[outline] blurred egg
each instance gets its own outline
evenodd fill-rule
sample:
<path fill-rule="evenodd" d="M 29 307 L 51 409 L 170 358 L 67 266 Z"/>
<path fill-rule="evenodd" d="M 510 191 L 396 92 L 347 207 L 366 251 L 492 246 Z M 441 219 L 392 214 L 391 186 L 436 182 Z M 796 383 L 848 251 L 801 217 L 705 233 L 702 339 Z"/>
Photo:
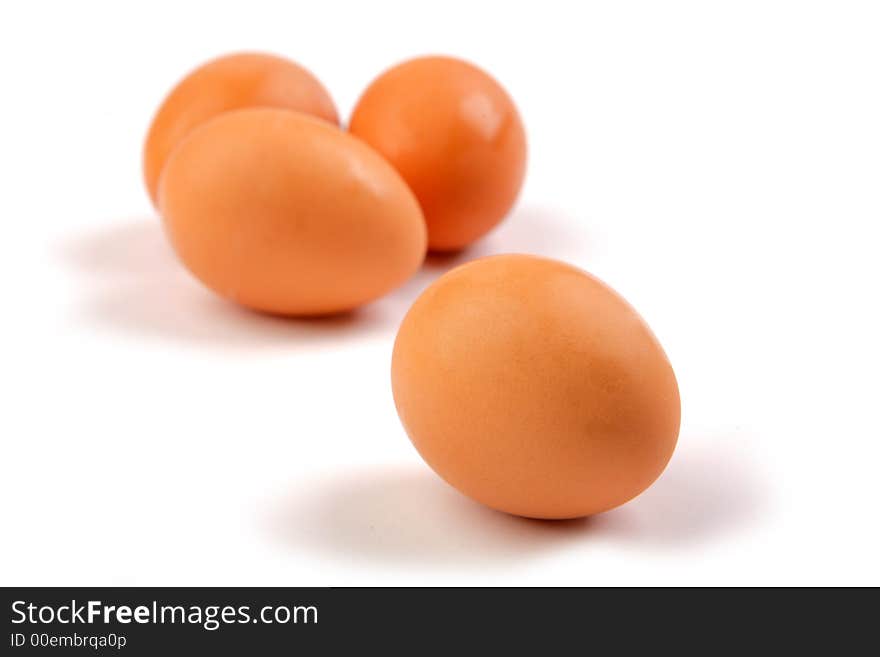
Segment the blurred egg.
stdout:
<path fill-rule="evenodd" d="M 350 121 L 350 131 L 374 147 L 394 165 L 416 194 L 427 220 L 430 250 L 445 251 L 461 249 L 484 235 L 502 220 L 512 207 L 523 181 L 526 162 L 526 142 L 524 129 L 513 101 L 499 84 L 481 69 L 458 59 L 434 56 L 409 60 L 385 72 L 369 85 L 358 102 Z"/>
<path fill-rule="evenodd" d="M 257 310 L 286 315 L 319 315 L 349 310 L 378 297 L 405 281 L 423 262 L 426 240 L 424 222 L 416 199 L 395 170 L 368 146 L 328 123 L 297 112 L 264 108 L 229 111 L 193 130 L 172 154 L 162 174 L 159 189 L 160 210 L 173 246 L 184 264 L 207 286 L 228 299 Z"/>
<path fill-rule="evenodd" d="M 309 71 L 293 62 L 273 55 L 254 53 L 241 53 L 220 57 L 205 64 L 187 75 L 170 93 L 162 103 L 149 129 L 144 150 L 144 170 L 145 182 L 153 204 L 157 204 L 156 195 L 159 177 L 167 159 L 175 147 L 193 128 L 223 112 L 248 107 L 275 107 L 301 111 L 338 125 L 338 116 L 334 103 L 325 88 Z"/>
<path fill-rule="evenodd" d="M 604 283 L 572 266 L 556 261 L 527 255 L 503 255 L 477 260 L 459 267 L 440 278 L 417 299 L 401 325 L 393 351 L 392 380 L 394 398 L 402 423 L 419 453 L 442 478 L 469 497 L 497 510 L 533 518 L 561 519 L 591 515 L 621 505 L 647 488 L 662 473 L 676 446 L 680 420 L 680 401 L 675 375 L 657 339 L 632 307 Z"/>

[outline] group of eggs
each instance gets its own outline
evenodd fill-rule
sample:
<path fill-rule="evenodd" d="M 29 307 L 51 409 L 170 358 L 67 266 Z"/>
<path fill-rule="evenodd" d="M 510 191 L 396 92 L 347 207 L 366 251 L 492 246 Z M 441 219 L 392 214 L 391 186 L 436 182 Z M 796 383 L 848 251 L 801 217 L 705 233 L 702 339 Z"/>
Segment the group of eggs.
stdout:
<path fill-rule="evenodd" d="M 423 57 L 406 61 L 381 74 L 362 94 L 345 130 L 329 93 L 309 71 L 287 59 L 263 54 L 236 54 L 215 59 L 187 75 L 162 102 L 147 135 L 144 157 L 145 183 L 179 259 L 198 279 L 221 296 L 254 310 L 286 316 L 314 316 L 349 311 L 398 287 L 420 267 L 427 251 L 461 250 L 495 227 L 511 209 L 525 177 L 526 133 L 512 99 L 491 76 L 471 64 L 451 57 Z M 571 518 L 594 514 L 620 505 L 646 489 L 663 471 L 674 450 L 679 430 L 680 404 L 676 379 L 661 346 L 638 314 L 615 292 L 593 276 L 562 262 L 528 255 L 500 255 L 471 261 L 438 278 L 416 301 L 401 323 L 392 357 L 392 389 L 399 416 L 416 449 L 439 475 L 469 497 L 507 513 L 536 518 Z"/>

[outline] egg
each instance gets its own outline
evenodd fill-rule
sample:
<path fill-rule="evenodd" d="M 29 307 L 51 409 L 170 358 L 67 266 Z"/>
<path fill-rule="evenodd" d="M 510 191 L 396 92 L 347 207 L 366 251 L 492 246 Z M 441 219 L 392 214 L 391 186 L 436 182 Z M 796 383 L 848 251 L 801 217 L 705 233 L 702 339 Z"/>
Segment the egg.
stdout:
<path fill-rule="evenodd" d="M 492 508 L 529 518 L 560 519 L 588 516 L 621 505 L 647 488 L 662 473 L 676 446 L 680 420 L 680 398 L 675 376 L 663 349 L 644 321 L 622 297 L 593 276 L 562 262 L 526 255 L 501 255 L 476 260 L 454 269 L 437 280 L 418 298 L 405 317 L 397 335 L 392 357 L 392 389 L 400 419 L 417 451 L 440 476 L 464 494 Z"/>
<path fill-rule="evenodd" d="M 172 244 L 181 260 L 197 278 L 223 297 L 256 310 L 285 315 L 321 315 L 349 310 L 375 299 L 402 283 L 419 267 L 425 255 L 426 229 L 418 203 L 398 173 L 367 145 L 328 123 L 288 109 L 257 108 L 228 112 L 194 129 L 172 154 L 158 184 L 160 212 Z"/>
<path fill-rule="evenodd" d="M 428 227 L 430 249 L 436 251 L 458 251 L 484 235 L 500 222 L 511 209 L 522 185 L 526 166 L 526 139 L 523 125 L 512 99 L 495 80 L 476 66 L 455 58 L 432 56 L 409 60 L 385 72 L 370 84 L 357 103 L 350 120 L 349 131 L 371 145 L 395 166 L 416 194 L 424 213 Z"/>
<path fill-rule="evenodd" d="M 338 125 L 338 115 L 332 99 L 320 82 L 306 69 L 291 61 L 277 56 L 257 53 L 240 53 L 221 57 L 207 63 L 193 71 L 177 84 L 161 105 L 150 126 L 144 148 L 143 164 L 145 184 L 155 206 L 159 176 L 171 152 L 194 127 L 224 112 L 249 107 L 276 107 L 300 111 Z"/>

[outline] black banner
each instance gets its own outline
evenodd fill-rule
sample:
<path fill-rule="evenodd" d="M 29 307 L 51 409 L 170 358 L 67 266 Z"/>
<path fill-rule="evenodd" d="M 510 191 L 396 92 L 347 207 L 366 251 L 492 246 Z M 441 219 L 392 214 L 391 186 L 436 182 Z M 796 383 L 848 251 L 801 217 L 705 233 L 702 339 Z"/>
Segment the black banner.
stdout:
<path fill-rule="evenodd" d="M 446 649 L 452 657 L 473 653 L 475 644 L 533 650 L 538 654 L 606 652 L 678 651 L 690 647 L 709 655 L 721 649 L 764 650 L 771 646 L 790 649 L 797 644 L 842 654 L 871 647 L 877 610 L 876 591 L 749 589 L 475 589 L 127 588 L 16 588 L 2 590 L 5 624 L 2 654 L 112 654 L 133 655 L 230 653 L 237 654 L 353 654 L 397 648 L 414 655 Z"/>

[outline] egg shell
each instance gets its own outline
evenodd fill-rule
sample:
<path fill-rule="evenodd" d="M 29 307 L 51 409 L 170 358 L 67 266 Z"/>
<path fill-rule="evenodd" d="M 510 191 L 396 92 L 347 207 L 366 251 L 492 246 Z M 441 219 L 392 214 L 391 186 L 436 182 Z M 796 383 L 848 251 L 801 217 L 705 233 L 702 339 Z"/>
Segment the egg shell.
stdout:
<path fill-rule="evenodd" d="M 526 165 L 526 141 L 524 128 L 516 107 L 507 92 L 488 74 L 472 64 L 450 57 L 431 56 L 409 60 L 385 72 L 370 84 L 357 103 L 351 118 L 349 129 L 376 149 L 397 168 L 419 199 L 428 224 L 429 248 L 435 251 L 454 251 L 465 247 L 484 235 L 501 221 L 513 206 L 523 182 Z"/>
<path fill-rule="evenodd" d="M 675 376 L 666 355 L 650 329 L 629 304 L 603 282 L 567 264 L 527 255 L 503 255 L 472 261 L 442 276 L 417 299 L 399 328 L 392 359 L 392 388 L 397 409 L 407 433 L 422 457 L 442 478 L 468 496 L 494 509 L 532 518 L 559 519 L 587 516 L 616 507 L 642 492 L 661 474 L 676 446 L 680 420 L 680 400 Z"/>
<path fill-rule="evenodd" d="M 159 183 L 160 210 L 173 246 L 183 263 L 207 286 L 228 299 L 254 309 L 283 315 L 321 315 L 349 310 L 377 298 L 405 281 L 423 262 L 426 242 L 425 226 L 417 201 L 395 170 L 368 146 L 332 125 L 297 112 L 274 109 L 249 109 L 226 113 L 192 131 L 171 156 Z"/>
<path fill-rule="evenodd" d="M 258 53 L 237 53 L 214 59 L 191 72 L 176 85 L 160 106 L 150 126 L 144 148 L 144 176 L 146 186 L 152 201 L 156 205 L 158 180 L 165 163 L 173 150 L 192 129 L 204 122 L 224 112 L 249 107 L 275 107 L 301 111 L 337 125 L 339 121 L 337 111 L 330 95 L 317 78 L 305 68 L 289 60 L 273 55 Z"/>

